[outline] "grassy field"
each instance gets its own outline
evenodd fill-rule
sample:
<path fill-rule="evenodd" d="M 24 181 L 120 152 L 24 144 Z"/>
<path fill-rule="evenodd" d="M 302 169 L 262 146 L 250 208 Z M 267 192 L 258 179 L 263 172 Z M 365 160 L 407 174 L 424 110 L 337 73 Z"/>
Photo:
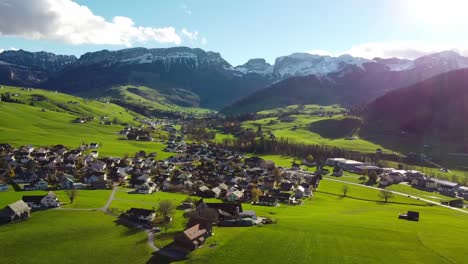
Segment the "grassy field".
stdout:
<path fill-rule="evenodd" d="M 311 124 L 317 122 L 328 120 L 339 120 L 345 117 L 338 115 L 331 118 L 307 115 L 302 114 L 300 115 L 291 115 L 296 119 L 291 122 L 280 122 L 273 124 L 269 122 L 276 121 L 278 118 L 267 118 L 251 121 L 247 121 L 243 123 L 243 128 L 250 128 L 256 130 L 260 124 L 264 133 L 271 131 L 277 138 L 286 138 L 294 142 L 300 143 L 324 145 L 333 147 L 337 147 L 364 152 L 375 152 L 375 150 L 379 148 L 390 153 L 391 150 L 386 149 L 379 145 L 359 138 L 355 140 L 347 140 L 343 137 L 337 138 L 327 137 L 311 131 Z"/>
<path fill-rule="evenodd" d="M 207 240 L 206 245 L 190 254 L 186 263 L 292 263 L 463 263 L 468 256 L 465 246 L 468 241 L 468 231 L 465 227 L 468 215 L 397 195 L 389 204 L 382 203 L 377 190 L 352 185 L 346 198 L 341 197 L 342 183 L 324 180 L 312 199 L 306 199 L 304 205 L 293 207 L 282 205 L 274 208 L 243 204 L 244 210 L 255 210 L 259 216 L 270 217 L 278 220 L 278 224 L 244 228 L 214 228 L 215 235 Z M 30 219 L 17 224 L 0 226 L 0 243 L 4 245 L 0 251 L 1 258 L 11 263 L 48 263 L 58 261 L 76 264 L 75 256 L 86 263 L 146 263 L 150 257 L 144 233 L 116 225 L 113 218 L 100 212 L 80 211 L 48 210 L 34 213 Z M 171 200 L 177 205 L 188 196 L 181 194 L 159 192 L 151 195 L 129 194 L 130 189 L 120 188 L 110 208 L 124 211 L 132 207 L 153 208 L 162 200 Z M 173 235 L 181 230 L 185 221 L 182 216 L 183 211 L 177 209 L 174 219 L 174 223 L 167 233 L 161 232 L 155 238 L 156 245 L 161 247 L 171 242 Z M 76 205 L 102 206 L 108 198 L 108 191 L 81 191 L 79 196 L 89 201 L 77 199 Z M 398 214 L 409 210 L 420 211 L 421 222 L 410 222 L 397 219 Z M 16 192 L 0 193 L 1 201 L 14 200 Z M 41 255 L 42 251 L 50 249 L 52 244 L 54 249 L 48 255 Z M 27 250 L 32 244 L 33 250 Z"/>
<path fill-rule="evenodd" d="M 354 186 L 347 195 L 366 200 L 341 197 L 340 192 L 343 184 L 324 180 L 319 188 L 321 192 L 305 204 L 297 207 L 282 206 L 273 208 L 246 205 L 244 209 L 254 209 L 260 215 L 278 218 L 278 224 L 259 227 L 243 228 L 215 228 L 215 235 L 207 241 L 206 246 L 192 253 L 187 263 L 346 263 L 465 263 L 468 253 L 464 248 L 468 238 L 468 232 L 465 228 L 468 215 L 433 206 L 427 206 L 420 202 L 401 197 L 392 200 L 402 204 L 384 204 L 373 200 L 379 200 L 377 191 Z M 418 210 L 421 214 L 421 222 L 410 222 L 397 219 L 398 214 L 409 210 Z"/>
<path fill-rule="evenodd" d="M 71 114 L 77 117 L 86 117 L 93 116 L 97 118 L 105 116 L 112 120 L 116 118 L 121 122 L 128 122 L 132 123 L 135 116 L 141 116 L 131 111 L 128 111 L 122 107 L 111 103 L 106 103 L 74 96 L 66 94 L 53 92 L 39 89 L 28 90 L 23 88 L 7 86 L 5 86 L 0 90 L 0 94 L 4 94 L 8 93 L 17 95 L 10 98 L 16 99 L 25 104 L 36 106 L 39 110 L 44 109 L 51 111 Z"/>
<path fill-rule="evenodd" d="M 31 218 L 19 223 L 0 226 L 0 258 L 3 263 L 39 264 L 44 263 L 97 263 L 101 264 L 108 263 L 145 263 L 151 256 L 150 248 L 146 243 L 146 233 L 116 224 L 114 217 L 95 211 L 77 211 L 49 210 L 33 213 Z"/>
<path fill-rule="evenodd" d="M 109 99 L 113 98 L 122 100 L 129 104 L 142 105 L 152 109 L 164 111 L 172 111 L 188 113 L 201 114 L 208 113 L 214 111 L 206 109 L 193 107 L 182 107 L 175 104 L 170 101 L 171 99 L 177 101 L 189 103 L 191 101 L 198 101 L 199 99 L 196 94 L 188 94 L 188 91 L 174 91 L 169 94 L 165 95 L 162 94 L 156 90 L 143 86 L 120 86 L 110 89 L 108 92 L 109 97 L 105 97 L 105 99 Z M 184 94 L 182 97 L 180 93 Z"/>
<path fill-rule="evenodd" d="M 145 142 L 129 141 L 117 134 L 123 127 L 119 125 L 101 125 L 97 119 L 84 124 L 76 124 L 72 122 L 77 116 L 64 112 L 56 112 L 52 111 L 42 112 L 40 108 L 22 104 L 4 103 L 0 103 L 0 112 L 2 116 L 2 123 L 0 126 L 0 142 L 7 143 L 17 146 L 31 144 L 38 146 L 44 146 L 58 144 L 62 144 L 71 147 L 77 147 L 83 142 L 96 142 L 101 143 L 100 154 L 106 156 L 122 156 L 126 153 L 131 155 L 140 150 L 144 150 L 148 152 L 156 151 L 160 155 L 159 158 L 165 158 L 173 154 L 161 151 L 165 148 L 164 144 L 157 142 Z"/>

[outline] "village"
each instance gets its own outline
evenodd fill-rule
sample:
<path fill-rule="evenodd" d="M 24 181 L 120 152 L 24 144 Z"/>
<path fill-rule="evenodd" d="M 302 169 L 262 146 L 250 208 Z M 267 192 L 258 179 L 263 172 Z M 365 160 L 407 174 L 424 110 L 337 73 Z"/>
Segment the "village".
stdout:
<path fill-rule="evenodd" d="M 149 195 L 159 192 L 181 193 L 193 198 L 176 206 L 184 211 L 184 216 L 188 218 L 184 231 L 174 237 L 173 247 L 184 252 L 189 252 L 203 245 L 204 241 L 212 234 L 213 225 L 220 227 L 244 227 L 275 223 L 271 218 L 264 216 L 257 216 L 254 210 L 243 210 L 242 205 L 246 203 L 261 206 L 299 206 L 307 199 L 311 199 L 319 187 L 320 181 L 327 175 L 342 177 L 344 171 L 365 176 L 370 182 L 379 183 L 380 188 L 403 182 L 422 190 L 439 193 L 454 198 L 445 204 L 452 207 L 464 207 L 463 199 L 468 200 L 468 188 L 455 183 L 431 178 L 418 171 L 379 167 L 374 164 L 339 158 L 328 158 L 323 165 L 310 161 L 310 167 L 305 170 L 296 164 L 292 164 L 291 168 L 276 166 L 274 162 L 255 156 L 250 156 L 212 144 L 204 143 L 186 143 L 183 134 L 175 128 L 174 123 L 156 123 L 146 120 L 145 125 L 159 127 L 168 134 L 165 151 L 176 153 L 168 159 L 158 160 L 158 153 L 141 151 L 135 153 L 133 157 L 99 157 L 100 143 L 81 144 L 78 148 L 70 149 L 62 145 L 46 147 L 24 146 L 15 148 L 8 144 L 0 144 L 0 191 L 8 191 L 10 187 L 17 191 L 24 192 L 22 199 L 10 204 L 0 212 L 1 222 L 6 223 L 14 222 L 29 218 L 34 211 L 60 207 L 61 203 L 53 191 L 66 190 L 70 191 L 108 189 L 119 187 L 128 189 L 131 194 Z M 155 209 L 132 208 L 118 216 L 123 220 L 150 230 L 159 232 L 164 224 L 173 220 L 169 213 L 161 219 Z M 118 133 L 130 140 L 145 140 L 150 135 L 145 128 L 128 127 Z M 43 190 L 49 193 L 42 195 L 28 195 L 28 191 Z M 211 202 L 215 198 L 219 202 Z M 309 170 L 315 167 L 315 171 Z"/>

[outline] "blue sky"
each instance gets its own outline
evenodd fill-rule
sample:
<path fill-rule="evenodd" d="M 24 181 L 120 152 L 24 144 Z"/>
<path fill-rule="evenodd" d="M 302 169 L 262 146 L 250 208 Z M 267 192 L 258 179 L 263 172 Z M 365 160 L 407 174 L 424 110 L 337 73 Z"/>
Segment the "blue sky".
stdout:
<path fill-rule="evenodd" d="M 120 0 L 0 0 L 0 49 L 23 49 L 33 51 L 45 50 L 56 53 L 80 55 L 86 52 L 104 49 L 119 49 L 129 47 L 157 47 L 184 46 L 197 47 L 218 52 L 229 62 L 234 65 L 245 63 L 250 58 L 261 57 L 272 63 L 276 57 L 298 52 L 309 52 L 336 56 L 345 53 L 362 57 L 402 57 L 413 58 L 423 54 L 444 49 L 456 49 L 466 54 L 468 39 L 468 23 L 461 11 L 468 8 L 467 0 L 322 0 L 292 0 L 288 1 L 270 0 L 238 0 L 234 1 L 220 0 L 170 0 L 165 1 L 145 0 L 126 1 Z M 55 12 L 53 17 L 41 12 L 50 6 Z M 77 12 L 78 6 L 87 7 L 88 11 L 80 9 L 83 13 Z M 2 21 L 2 15 L 9 15 L 8 20 Z M 113 22 L 115 16 L 126 18 Z M 134 24 L 128 25 L 129 18 Z M 126 25 L 125 29 L 120 29 L 121 25 Z M 73 32 L 73 38 L 67 32 Z M 106 29 L 96 30 L 101 26 Z M 100 25 L 106 22 L 113 24 Z"/>

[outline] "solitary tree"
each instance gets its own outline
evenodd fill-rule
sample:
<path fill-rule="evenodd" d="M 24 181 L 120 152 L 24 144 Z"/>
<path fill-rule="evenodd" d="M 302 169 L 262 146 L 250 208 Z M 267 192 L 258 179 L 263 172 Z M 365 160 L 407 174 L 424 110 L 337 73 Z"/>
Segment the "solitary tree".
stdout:
<path fill-rule="evenodd" d="M 258 202 L 259 198 L 259 197 L 262 193 L 261 192 L 258 188 L 253 188 L 251 192 L 252 194 L 252 198 L 253 202 Z"/>
<path fill-rule="evenodd" d="M 380 195 L 379 193 L 380 198 L 384 199 L 384 202 L 387 203 L 392 197 L 393 199 L 393 192 L 386 190 L 381 190 Z"/>
<path fill-rule="evenodd" d="M 172 222 L 172 215 L 174 214 L 175 208 L 174 204 L 169 200 L 164 200 L 160 202 L 156 211 L 159 224 L 160 224 L 165 227 L 165 231 L 167 232 L 167 229 L 171 226 Z"/>
<path fill-rule="evenodd" d="M 71 204 L 73 204 L 73 203 L 75 199 L 78 195 L 78 190 L 76 189 L 67 189 L 69 190 L 65 190 L 65 194 L 67 195 L 69 199 Z"/>
<path fill-rule="evenodd" d="M 369 181 L 368 179 L 368 184 L 372 185 L 376 183 L 377 181 L 378 176 L 377 175 L 376 171 L 373 170 L 368 173 Z"/>
<path fill-rule="evenodd" d="M 349 187 L 346 183 L 345 186 L 344 184 L 342 188 L 343 196 L 344 197 L 346 197 L 349 190 Z"/>

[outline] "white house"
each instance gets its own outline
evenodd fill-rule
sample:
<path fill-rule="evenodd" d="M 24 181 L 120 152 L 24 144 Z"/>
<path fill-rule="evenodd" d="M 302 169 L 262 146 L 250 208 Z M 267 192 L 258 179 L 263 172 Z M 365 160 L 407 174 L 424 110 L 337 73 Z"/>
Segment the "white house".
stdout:
<path fill-rule="evenodd" d="M 0 184 L 0 192 L 8 191 L 9 187 L 7 184 Z"/>
<path fill-rule="evenodd" d="M 22 200 L 31 208 L 35 209 L 42 208 L 52 208 L 59 207 L 60 203 L 57 197 L 53 192 L 50 192 L 46 195 L 41 195 L 23 196 Z"/>
<path fill-rule="evenodd" d="M 229 191 L 226 195 L 225 200 L 231 202 L 237 202 L 241 200 L 243 196 L 243 192 L 241 191 L 235 190 L 237 191 Z"/>
<path fill-rule="evenodd" d="M 150 194 L 156 191 L 156 187 L 157 187 L 155 183 L 151 182 L 145 182 L 137 187 L 137 192 L 143 194 Z"/>
<path fill-rule="evenodd" d="M 96 161 L 91 164 L 91 168 L 96 171 L 101 171 L 105 170 L 107 166 L 106 163 L 105 163 L 101 161 Z"/>
<path fill-rule="evenodd" d="M 299 199 L 300 198 L 304 197 L 305 195 L 305 189 L 304 187 L 299 185 L 296 189 L 295 192 L 295 197 Z"/>

